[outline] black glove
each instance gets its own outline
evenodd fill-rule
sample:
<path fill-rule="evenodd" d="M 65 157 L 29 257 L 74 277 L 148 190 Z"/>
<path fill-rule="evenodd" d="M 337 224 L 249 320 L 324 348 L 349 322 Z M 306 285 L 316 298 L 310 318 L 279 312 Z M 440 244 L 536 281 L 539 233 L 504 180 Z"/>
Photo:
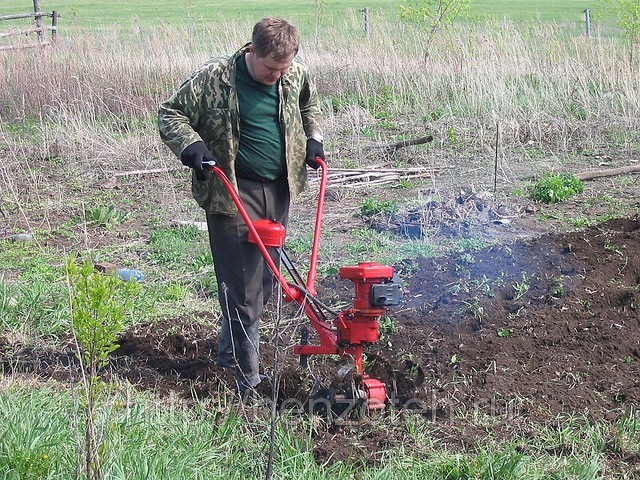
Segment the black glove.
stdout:
<path fill-rule="evenodd" d="M 322 143 L 312 138 L 307 139 L 306 152 L 306 164 L 314 169 L 319 169 L 319 164 L 314 160 L 318 157 L 325 161 L 325 156 Z"/>
<path fill-rule="evenodd" d="M 184 165 L 194 169 L 197 180 L 204 181 L 209 179 L 209 170 L 203 167 L 203 161 L 217 163 L 217 161 L 210 152 L 203 141 L 197 141 L 185 148 L 181 154 L 180 159 Z"/>

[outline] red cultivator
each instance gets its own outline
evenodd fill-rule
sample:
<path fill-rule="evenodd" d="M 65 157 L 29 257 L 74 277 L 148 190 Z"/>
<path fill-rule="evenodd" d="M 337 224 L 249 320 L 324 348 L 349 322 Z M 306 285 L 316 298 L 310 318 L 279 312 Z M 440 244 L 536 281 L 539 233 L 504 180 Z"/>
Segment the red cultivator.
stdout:
<path fill-rule="evenodd" d="M 316 296 L 316 270 L 327 177 L 326 164 L 317 157 L 322 171 L 309 269 L 305 283 L 283 250 L 286 234 L 284 226 L 277 222 L 266 219 L 251 220 L 236 191 L 223 171 L 215 165 L 209 165 L 209 169 L 222 181 L 233 200 L 249 230 L 248 240 L 256 244 L 281 287 L 286 300 L 297 302 L 308 317 L 319 338 L 319 345 L 310 345 L 308 339 L 309 329 L 303 329 L 301 343 L 292 350 L 301 356 L 301 364 L 306 367 L 309 355 L 335 355 L 352 357 L 353 366 L 352 387 L 338 392 L 334 389 L 323 389 L 318 396 L 333 403 L 337 394 L 347 401 L 355 400 L 362 401 L 369 410 L 380 410 L 384 408 L 387 396 L 385 383 L 364 374 L 363 347 L 378 340 L 378 322 L 390 306 L 397 305 L 401 298 L 401 287 L 395 279 L 392 267 L 370 262 L 340 268 L 339 277 L 353 281 L 355 288 L 355 298 L 352 307 L 338 313 L 325 306 Z M 280 259 L 294 281 L 289 282 L 269 255 L 268 248 L 278 248 Z M 326 318 L 325 311 L 335 317 L 330 321 Z"/>

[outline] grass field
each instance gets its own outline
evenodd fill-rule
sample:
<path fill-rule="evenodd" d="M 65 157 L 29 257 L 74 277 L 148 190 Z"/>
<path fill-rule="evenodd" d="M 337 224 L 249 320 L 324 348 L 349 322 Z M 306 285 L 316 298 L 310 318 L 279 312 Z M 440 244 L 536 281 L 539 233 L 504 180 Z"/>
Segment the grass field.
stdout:
<path fill-rule="evenodd" d="M 269 15 L 284 16 L 307 27 L 315 23 L 319 17 L 334 21 L 338 21 L 347 14 L 359 11 L 366 7 L 370 9 L 373 21 L 377 15 L 394 16 L 401 1 L 390 0 L 307 0 L 299 2 L 288 0 L 268 0 L 257 2 L 250 0 L 238 0 L 229 2 L 184 0 L 175 1 L 165 0 L 118 1 L 100 2 L 88 0 L 44 0 L 41 7 L 46 11 L 57 10 L 62 16 L 61 24 L 129 24 L 132 18 L 137 17 L 142 23 L 160 21 L 172 24 L 184 24 L 195 21 L 213 21 L 220 18 L 237 20 L 254 19 Z M 521 20 L 537 20 L 563 22 L 581 22 L 584 8 L 594 8 L 597 0 L 566 0 L 562 1 L 546 0 L 533 1 L 521 0 L 504 0 L 482 1 L 472 1 L 470 17 L 474 19 L 491 18 Z M 32 7 L 32 2 L 24 0 L 4 0 L 0 9 L 0 14 L 29 12 Z"/>

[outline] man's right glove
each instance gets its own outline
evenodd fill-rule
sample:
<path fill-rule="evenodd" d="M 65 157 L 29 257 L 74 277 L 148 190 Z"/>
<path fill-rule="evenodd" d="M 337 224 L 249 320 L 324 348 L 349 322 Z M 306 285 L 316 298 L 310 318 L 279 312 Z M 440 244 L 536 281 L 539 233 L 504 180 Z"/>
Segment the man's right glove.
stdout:
<path fill-rule="evenodd" d="M 184 149 L 180 156 L 180 160 L 184 165 L 194 169 L 197 180 L 204 181 L 209 179 L 209 171 L 203 167 L 203 161 L 217 163 L 217 161 L 210 152 L 203 141 L 197 141 Z"/>
<path fill-rule="evenodd" d="M 312 168 L 317 170 L 319 167 L 319 165 L 315 159 L 318 157 L 325 161 L 325 154 L 323 148 L 323 144 L 313 138 L 309 138 L 307 141 L 306 150 L 306 164 Z"/>

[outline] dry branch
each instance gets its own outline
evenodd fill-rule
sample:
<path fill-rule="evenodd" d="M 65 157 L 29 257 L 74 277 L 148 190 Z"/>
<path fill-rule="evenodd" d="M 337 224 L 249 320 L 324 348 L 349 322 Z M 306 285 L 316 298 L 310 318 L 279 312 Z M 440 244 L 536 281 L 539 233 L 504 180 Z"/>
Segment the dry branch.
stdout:
<path fill-rule="evenodd" d="M 438 168 L 416 167 L 412 168 L 400 169 L 381 168 L 377 166 L 372 166 L 365 169 L 348 169 L 334 168 L 330 169 L 327 178 L 328 187 L 342 186 L 347 187 L 357 187 L 377 185 L 392 183 L 402 179 L 423 178 L 428 178 L 438 174 L 442 169 Z M 320 177 L 315 177 L 310 180 L 311 182 L 318 181 Z"/>
<path fill-rule="evenodd" d="M 619 175 L 640 172 L 640 164 L 635 166 L 622 167 L 589 172 L 584 172 L 580 174 L 576 175 L 576 178 L 582 181 L 589 180 L 602 177 Z"/>
<path fill-rule="evenodd" d="M 174 167 L 167 167 L 151 169 L 140 170 L 136 170 L 121 172 L 117 172 L 112 175 L 116 177 L 138 175 L 142 175 L 155 173 L 159 173 L 168 172 L 176 170 L 180 168 L 178 165 Z"/>
<path fill-rule="evenodd" d="M 16 30 L 7 32 L 0 32 L 0 38 L 4 38 L 14 36 L 23 35 L 27 35 L 31 33 L 40 33 L 51 30 L 55 29 L 54 27 L 42 26 L 44 27 L 33 28 L 20 30 Z"/>
<path fill-rule="evenodd" d="M 35 48 L 50 45 L 50 42 L 42 42 L 38 43 L 25 45 L 21 45 L 5 46 L 0 47 L 0 51 L 11 50 L 27 48 Z"/>
<path fill-rule="evenodd" d="M 427 143 L 433 141 L 433 136 L 429 135 L 423 137 L 386 144 L 374 145 L 365 147 L 364 150 L 375 150 L 379 149 L 386 153 L 387 152 L 393 152 L 401 148 L 416 145 Z"/>
<path fill-rule="evenodd" d="M 415 167 L 403 169 L 380 168 L 379 166 L 370 166 L 365 169 L 356 169 L 330 168 L 327 178 L 327 183 L 329 187 L 338 186 L 357 187 L 386 184 L 404 179 L 427 178 L 433 177 L 441 172 L 443 168 L 425 167 Z M 173 171 L 182 167 L 176 166 L 174 167 L 169 167 L 139 170 L 134 170 L 114 173 L 112 177 L 119 177 L 160 173 Z M 310 178 L 311 183 L 319 181 L 319 176 Z"/>
<path fill-rule="evenodd" d="M 20 14 L 2 15 L 0 17 L 0 21 L 7 20 L 22 19 L 27 18 L 44 17 L 42 16 L 52 17 L 54 12 L 33 12 L 31 13 Z"/>

